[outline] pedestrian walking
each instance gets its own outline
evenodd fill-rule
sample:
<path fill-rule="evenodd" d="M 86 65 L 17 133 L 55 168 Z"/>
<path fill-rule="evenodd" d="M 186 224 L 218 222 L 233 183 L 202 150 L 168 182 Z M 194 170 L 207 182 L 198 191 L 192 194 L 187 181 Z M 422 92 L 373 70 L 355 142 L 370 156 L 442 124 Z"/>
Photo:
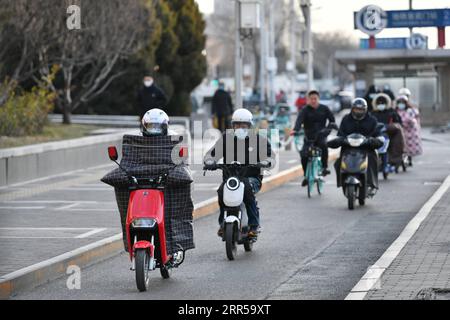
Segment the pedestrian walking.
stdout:
<path fill-rule="evenodd" d="M 223 83 L 219 83 L 219 87 L 215 93 L 212 100 L 212 115 L 216 118 L 217 124 L 216 128 L 223 132 L 229 127 L 229 120 L 233 112 L 233 108 L 231 95 L 226 91 Z"/>
<path fill-rule="evenodd" d="M 153 77 L 149 76 L 145 76 L 143 80 L 143 87 L 139 90 L 138 95 L 139 115 L 141 119 L 144 115 L 149 109 L 158 108 L 163 110 L 166 109 L 167 102 L 167 98 L 163 90 L 158 87 L 155 83 Z"/>

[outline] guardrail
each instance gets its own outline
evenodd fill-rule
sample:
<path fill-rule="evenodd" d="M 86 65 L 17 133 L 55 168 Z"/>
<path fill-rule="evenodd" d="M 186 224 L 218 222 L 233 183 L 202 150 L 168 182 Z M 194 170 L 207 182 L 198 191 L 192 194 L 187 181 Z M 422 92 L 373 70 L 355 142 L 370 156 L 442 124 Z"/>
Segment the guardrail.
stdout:
<path fill-rule="evenodd" d="M 91 125 L 106 126 L 128 128 L 135 128 L 139 126 L 139 122 L 140 118 L 138 116 L 118 115 L 71 115 L 71 122 L 75 124 L 86 124 Z M 170 117 L 170 125 L 181 125 L 185 127 L 186 131 L 190 132 L 190 117 Z M 62 114 L 49 114 L 48 119 L 53 123 L 61 123 L 63 119 Z"/>

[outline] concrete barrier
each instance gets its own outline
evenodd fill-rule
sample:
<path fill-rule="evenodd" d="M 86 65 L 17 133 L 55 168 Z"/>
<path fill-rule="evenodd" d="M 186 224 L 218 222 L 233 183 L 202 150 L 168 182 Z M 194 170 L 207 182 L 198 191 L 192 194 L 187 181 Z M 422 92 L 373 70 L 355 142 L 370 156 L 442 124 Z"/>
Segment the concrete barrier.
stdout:
<path fill-rule="evenodd" d="M 120 153 L 123 134 L 137 134 L 136 130 L 128 131 L 123 131 L 119 133 L 46 143 L 14 148 L 4 149 L 0 149 L 0 187 L 64 173 L 89 167 L 94 167 L 103 164 L 108 163 L 107 147 L 111 145 L 116 145 Z"/>

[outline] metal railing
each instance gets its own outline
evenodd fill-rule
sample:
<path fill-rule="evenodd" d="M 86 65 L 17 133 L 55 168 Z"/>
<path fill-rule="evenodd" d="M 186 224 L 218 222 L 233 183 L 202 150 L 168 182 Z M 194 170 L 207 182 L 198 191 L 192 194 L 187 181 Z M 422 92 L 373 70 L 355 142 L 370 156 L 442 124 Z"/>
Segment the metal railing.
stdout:
<path fill-rule="evenodd" d="M 139 126 L 139 122 L 140 118 L 138 116 L 116 115 L 71 115 L 71 122 L 75 124 L 83 124 L 103 126 L 117 127 L 128 128 L 135 128 Z M 190 117 L 170 117 L 170 125 L 180 125 L 184 127 L 187 132 L 190 132 Z M 49 114 L 48 117 L 49 121 L 53 123 L 62 123 L 63 119 L 62 114 Z"/>

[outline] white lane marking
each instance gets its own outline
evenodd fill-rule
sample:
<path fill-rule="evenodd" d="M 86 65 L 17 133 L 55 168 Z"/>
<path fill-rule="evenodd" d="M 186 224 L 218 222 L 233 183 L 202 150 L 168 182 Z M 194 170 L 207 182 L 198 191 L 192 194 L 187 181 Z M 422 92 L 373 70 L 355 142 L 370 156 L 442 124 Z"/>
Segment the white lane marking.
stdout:
<path fill-rule="evenodd" d="M 4 227 L 0 229 L 0 231 L 44 231 L 54 232 L 57 231 L 81 231 L 79 232 L 88 231 L 78 235 L 64 236 L 13 236 L 15 235 L 9 236 L 0 236 L 0 239 L 83 239 L 93 235 L 107 230 L 107 228 L 76 228 L 54 227 Z"/>
<path fill-rule="evenodd" d="M 106 230 L 106 228 L 97 228 L 95 229 L 80 235 L 79 235 L 74 238 L 83 239 L 81 238 L 86 238 L 92 235 L 102 232 Z"/>
<path fill-rule="evenodd" d="M 433 208 L 445 194 L 450 187 L 450 174 L 444 181 L 436 192 L 432 196 L 422 207 L 412 220 L 407 225 L 399 236 L 384 253 L 374 265 L 370 267 L 366 273 L 346 297 L 345 300 L 363 300 L 367 294 L 374 286 L 378 284 L 384 271 L 387 269 L 407 243 L 411 239 L 418 229 L 423 221 L 427 218 Z"/>
<path fill-rule="evenodd" d="M 424 182 L 424 184 L 425 186 L 430 185 L 439 185 L 442 183 L 435 181 L 427 181 L 429 182 Z"/>
<path fill-rule="evenodd" d="M 13 204 L 18 203 L 29 203 L 54 204 L 58 204 L 73 203 L 75 202 L 83 204 L 97 204 L 101 202 L 95 201 L 77 201 L 57 200 L 15 200 L 13 201 L 4 201 L 3 203 Z"/>
<path fill-rule="evenodd" d="M 298 162 L 300 160 L 294 159 L 287 161 L 288 164 L 293 164 Z"/>
<path fill-rule="evenodd" d="M 23 207 L 19 207 L 5 206 L 1 206 L 0 209 L 3 210 L 31 210 L 44 209 L 46 208 L 45 206 L 41 206 Z"/>
<path fill-rule="evenodd" d="M 82 208 L 78 208 L 80 209 L 74 208 L 76 209 L 69 209 L 63 210 L 69 212 L 82 211 L 87 213 L 92 212 L 103 212 L 116 211 L 119 209 L 115 208 L 104 208 L 100 209 Z"/>
<path fill-rule="evenodd" d="M 76 202 L 74 203 L 73 203 L 60 207 L 53 209 L 56 210 L 65 210 L 70 209 L 74 207 L 79 205 L 80 204 Z"/>
<path fill-rule="evenodd" d="M 0 283 L 17 278 L 31 272 L 41 269 L 77 256 L 83 253 L 88 252 L 93 249 L 101 247 L 107 244 L 113 243 L 122 239 L 122 232 L 115 235 L 95 242 L 90 244 L 57 256 L 53 258 L 40 262 L 5 275 L 0 277 Z"/>
<path fill-rule="evenodd" d="M 0 230 L 14 230 L 12 231 L 19 230 L 41 230 L 60 231 L 69 231 L 84 230 L 88 230 L 97 229 L 95 228 L 89 227 L 91 228 L 84 228 L 58 227 L 2 227 Z"/>
<path fill-rule="evenodd" d="M 67 188 L 59 188 L 56 190 L 53 191 L 110 191 L 108 192 L 113 191 L 112 187 L 98 188 L 88 188 L 74 187 L 71 187 Z"/>
<path fill-rule="evenodd" d="M 26 185 L 44 181 L 49 180 L 54 178 L 65 177 L 90 170 L 98 170 L 105 169 L 109 167 L 113 167 L 115 165 L 109 164 L 105 165 L 105 164 L 97 166 L 82 169 L 78 169 L 73 171 L 65 172 L 67 173 L 53 175 L 40 178 L 26 181 L 18 183 L 0 187 L 0 190 L 9 189 L 15 187 L 25 186 Z"/>

